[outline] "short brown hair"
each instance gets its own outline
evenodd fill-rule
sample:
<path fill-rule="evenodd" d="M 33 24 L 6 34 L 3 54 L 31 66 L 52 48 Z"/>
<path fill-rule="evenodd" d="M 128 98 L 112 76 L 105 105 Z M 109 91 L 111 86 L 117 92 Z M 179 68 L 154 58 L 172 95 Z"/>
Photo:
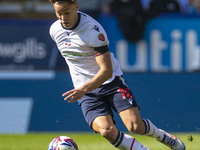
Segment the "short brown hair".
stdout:
<path fill-rule="evenodd" d="M 52 3 L 61 2 L 63 2 L 76 3 L 76 0 L 48 0 Z"/>

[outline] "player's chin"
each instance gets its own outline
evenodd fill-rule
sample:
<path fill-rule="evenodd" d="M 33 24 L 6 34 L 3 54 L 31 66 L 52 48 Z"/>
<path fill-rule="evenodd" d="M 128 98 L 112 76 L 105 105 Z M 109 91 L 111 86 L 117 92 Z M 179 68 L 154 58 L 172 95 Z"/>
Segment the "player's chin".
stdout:
<path fill-rule="evenodd" d="M 67 28 L 71 28 L 71 25 L 68 23 L 62 23 L 63 27 Z"/>

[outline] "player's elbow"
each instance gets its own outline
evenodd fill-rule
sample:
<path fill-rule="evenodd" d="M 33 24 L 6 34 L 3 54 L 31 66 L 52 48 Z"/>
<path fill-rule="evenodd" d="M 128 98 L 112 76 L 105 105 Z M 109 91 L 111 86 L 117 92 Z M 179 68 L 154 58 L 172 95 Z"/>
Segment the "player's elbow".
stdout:
<path fill-rule="evenodd" d="M 109 65 L 101 67 L 100 71 L 102 76 L 103 77 L 105 81 L 111 78 L 112 78 L 113 73 L 113 69 L 112 66 L 107 66 Z"/>
<path fill-rule="evenodd" d="M 109 69 L 106 71 L 106 75 L 107 79 L 110 79 L 112 77 L 113 73 L 113 69 Z"/>

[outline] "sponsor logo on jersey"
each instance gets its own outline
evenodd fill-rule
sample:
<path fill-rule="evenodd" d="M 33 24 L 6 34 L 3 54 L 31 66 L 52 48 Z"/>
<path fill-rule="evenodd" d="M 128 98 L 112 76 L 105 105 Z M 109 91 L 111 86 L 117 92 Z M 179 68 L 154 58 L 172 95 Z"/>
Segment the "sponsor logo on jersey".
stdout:
<path fill-rule="evenodd" d="M 83 57 L 81 58 L 88 57 L 94 56 L 94 53 L 86 53 L 76 52 L 64 51 L 60 50 L 60 51 L 64 57 L 74 57 L 79 58 Z"/>
<path fill-rule="evenodd" d="M 98 36 L 98 39 L 101 41 L 105 41 L 105 37 L 101 32 Z"/>
<path fill-rule="evenodd" d="M 71 46 L 71 40 L 67 38 L 65 44 L 67 46 Z"/>

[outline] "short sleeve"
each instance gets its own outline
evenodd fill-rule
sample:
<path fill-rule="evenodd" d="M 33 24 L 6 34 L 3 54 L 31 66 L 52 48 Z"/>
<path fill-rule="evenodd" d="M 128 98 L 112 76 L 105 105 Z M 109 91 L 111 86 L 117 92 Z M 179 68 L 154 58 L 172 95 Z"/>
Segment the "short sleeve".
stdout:
<path fill-rule="evenodd" d="M 107 45 L 109 45 L 109 44 L 106 32 L 105 31 L 102 26 L 98 23 L 97 23 L 95 24 L 94 24 L 91 26 L 90 27 L 88 31 L 89 31 L 88 34 L 88 42 L 90 47 L 99 47 Z"/>

